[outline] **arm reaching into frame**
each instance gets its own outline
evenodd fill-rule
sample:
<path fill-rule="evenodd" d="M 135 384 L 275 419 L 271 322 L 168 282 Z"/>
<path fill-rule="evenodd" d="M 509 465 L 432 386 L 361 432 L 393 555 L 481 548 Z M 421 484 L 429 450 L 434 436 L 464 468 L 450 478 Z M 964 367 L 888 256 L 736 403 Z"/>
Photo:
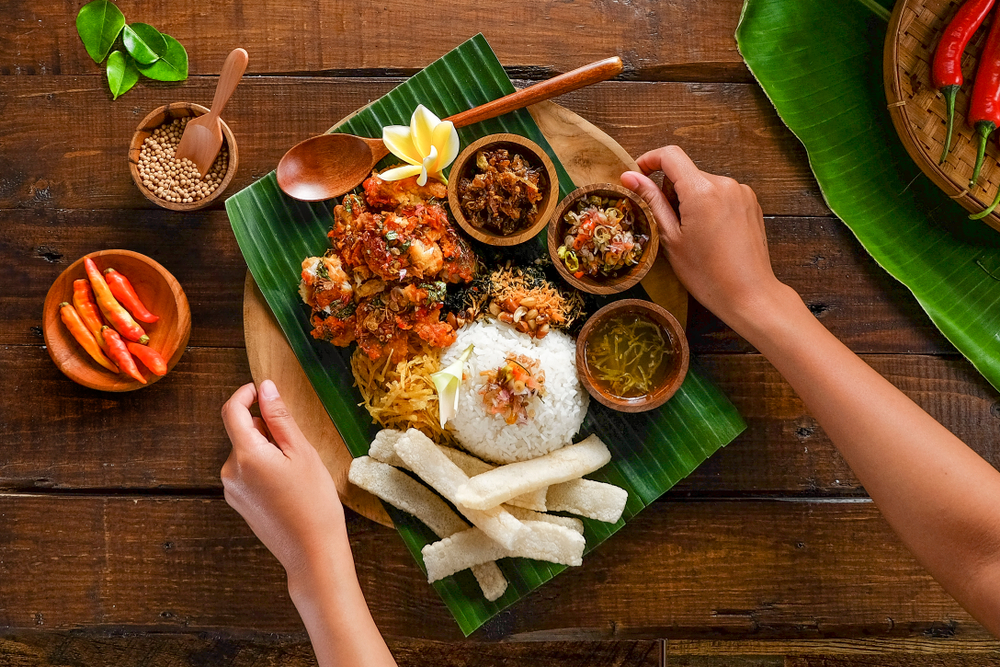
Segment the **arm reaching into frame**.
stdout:
<path fill-rule="evenodd" d="M 770 264 L 762 213 L 752 189 L 731 179 L 702 172 L 678 146 L 668 146 L 644 154 L 637 162 L 643 173 L 624 172 L 621 182 L 644 198 L 657 218 L 663 248 L 676 274 L 691 294 L 753 345 L 773 364 L 792 386 L 837 447 L 895 531 L 920 562 L 964 608 L 992 632 L 1000 636 L 1000 473 L 842 344 L 813 316 L 796 292 L 776 279 Z M 645 175 L 662 170 L 667 190 L 672 186 L 679 203 L 676 213 L 663 190 Z"/>
<path fill-rule="evenodd" d="M 326 667 L 394 667 L 395 663 L 370 614 L 356 575 L 343 512 L 334 482 L 315 449 L 301 433 L 270 380 L 263 381 L 259 394 L 252 383 L 239 388 L 222 408 L 222 418 L 234 448 L 221 470 L 226 501 L 243 516 L 249 526 L 287 571 L 289 594 L 307 629 L 319 665 Z M 261 417 L 254 417 L 249 410 L 259 398 Z"/>

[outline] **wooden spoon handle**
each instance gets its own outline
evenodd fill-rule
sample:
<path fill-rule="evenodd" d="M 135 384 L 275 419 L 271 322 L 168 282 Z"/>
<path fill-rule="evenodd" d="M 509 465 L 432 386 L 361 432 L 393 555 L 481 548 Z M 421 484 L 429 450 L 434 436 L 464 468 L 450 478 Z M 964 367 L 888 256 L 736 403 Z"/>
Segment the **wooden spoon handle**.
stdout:
<path fill-rule="evenodd" d="M 592 84 L 606 80 L 620 73 L 623 69 L 622 60 L 617 56 L 589 64 L 579 68 L 525 88 L 493 101 L 457 114 L 446 119 L 452 121 L 456 128 L 463 127 L 485 120 L 497 117 L 510 112 Z"/>
<path fill-rule="evenodd" d="M 248 54 L 243 48 L 236 48 L 229 54 L 222 68 L 210 111 L 210 115 L 217 117 L 221 115 L 224 108 L 244 73 L 248 63 Z"/>

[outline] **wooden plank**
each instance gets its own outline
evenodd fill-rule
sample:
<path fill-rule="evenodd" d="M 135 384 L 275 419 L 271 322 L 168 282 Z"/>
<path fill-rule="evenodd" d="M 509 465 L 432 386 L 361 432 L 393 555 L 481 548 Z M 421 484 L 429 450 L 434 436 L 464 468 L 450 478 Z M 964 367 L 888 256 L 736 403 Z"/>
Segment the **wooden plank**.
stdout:
<path fill-rule="evenodd" d="M 791 388 L 766 360 L 756 355 L 737 356 L 714 355 L 700 357 L 697 361 L 737 407 L 748 424 L 748 429 L 729 446 L 720 450 L 670 493 L 726 493 L 738 489 L 745 493 L 864 494 L 863 488 L 825 434 Z M 863 359 L 997 468 L 1000 464 L 1000 396 L 964 359 L 933 359 L 904 355 L 863 355 Z"/>
<path fill-rule="evenodd" d="M 904 666 L 933 663 L 942 667 L 977 666 L 998 659 L 1000 641 L 929 638 L 825 639 L 809 640 L 652 640 L 488 642 L 472 641 L 446 642 L 390 637 L 386 639 L 399 667 L 446 664 L 461 667 L 496 665 L 563 665 L 577 667 L 659 667 L 662 649 L 666 648 L 665 663 L 666 667 L 695 666 L 742 667 L 809 665 L 856 667 L 872 665 Z M 311 666 L 317 664 L 307 638 L 302 634 L 278 635 L 214 633 L 143 633 L 124 631 L 17 631 L 0 632 L 0 656 L 9 667 L 55 667 L 70 664 L 93 665 L 102 664 L 160 666 L 211 664 L 215 667 L 250 667 L 254 665 Z"/>
<path fill-rule="evenodd" d="M 809 218 L 778 217 L 765 219 L 771 262 L 777 277 L 795 289 L 820 321 L 856 353 L 958 354 L 955 349 L 932 323 L 907 288 L 879 267 L 846 226 L 837 218 Z M 753 352 L 754 348 L 692 299 L 687 331 L 693 353 Z"/>
<path fill-rule="evenodd" d="M 676 637 L 820 638 L 918 634 L 946 626 L 957 639 L 988 639 L 988 635 L 929 577 L 895 538 L 870 502 L 658 502 L 587 558 L 584 565 L 563 574 L 494 620 L 475 637 L 558 641 Z M 302 632 L 302 626 L 286 594 L 282 568 L 221 498 L 87 497 L 0 495 L 0 570 L 5 594 L 0 599 L 0 627 L 60 629 L 128 626 L 165 631 L 226 629 L 232 632 Z M 462 636 L 394 532 L 349 513 L 349 529 L 362 586 L 379 627 L 386 635 L 452 641 Z"/>
<path fill-rule="evenodd" d="M 100 248 L 128 248 L 153 257 L 171 271 L 184 287 L 191 305 L 193 322 L 191 344 L 197 346 L 242 346 L 244 335 L 242 321 L 242 288 L 246 267 L 223 211 L 205 211 L 181 215 L 161 210 L 128 210 L 88 211 L 37 209 L 4 212 L 4 234 L 0 239 L 0 251 L 7 259 L 8 291 L 0 302 L 0 344 L 33 345 L 41 343 L 41 305 L 51 284 L 65 267 L 84 254 Z M 871 353 L 955 354 L 954 349 L 930 322 L 907 289 L 879 268 L 842 223 L 834 218 L 780 218 L 766 220 L 776 275 L 798 291 L 824 324 L 855 351 Z M 754 351 L 750 345 L 693 301 L 687 335 L 695 354 Z"/>
<path fill-rule="evenodd" d="M 9 396 L 0 406 L 0 488 L 112 489 L 133 488 L 221 489 L 219 473 L 231 447 L 221 421 L 220 408 L 236 388 L 251 380 L 244 349 L 189 348 L 170 374 L 147 388 L 121 394 L 102 393 L 73 383 L 57 369 L 43 348 L 18 346 L 0 348 L 0 373 Z"/>
<path fill-rule="evenodd" d="M 142 665 L 146 667 L 164 667 L 181 665 L 223 667 L 258 667 L 264 665 L 280 665 L 284 667 L 304 667 L 318 664 L 305 634 L 271 636 L 260 634 L 237 636 L 225 633 L 201 633 L 197 634 L 117 632 L 83 632 L 9 631 L 0 634 L 0 662 L 9 667 L 60 667 L 68 664 L 91 665 Z M 487 643 L 473 642 L 443 642 L 391 637 L 386 640 L 399 667 L 414 667 L 446 664 L 456 667 L 475 667 L 501 664 L 507 667 L 532 666 L 540 664 L 580 667 L 660 667 L 663 642 L 652 640 Z"/>
<path fill-rule="evenodd" d="M 1000 648 L 1000 642 L 996 638 L 974 639 L 961 638 L 944 632 L 931 632 L 924 635 L 907 637 L 886 636 L 852 639 L 829 638 L 761 640 L 747 639 L 668 639 L 665 643 L 665 650 L 668 661 L 683 656 L 783 656 L 791 658 L 817 656 L 864 659 L 873 656 L 908 655 L 914 659 L 909 664 L 921 664 L 919 656 L 924 657 L 924 663 L 947 656 L 974 656 L 981 657 L 996 656 Z"/>
<path fill-rule="evenodd" d="M 565 71 L 614 54 L 622 55 L 632 75 L 646 78 L 685 77 L 690 80 L 749 79 L 733 38 L 742 2 L 729 0 L 709 5 L 692 0 L 664 4 L 656 0 L 527 4 L 499 2 L 477 3 L 445 0 L 430 6 L 410 0 L 391 0 L 376 4 L 340 2 L 304 3 L 262 1 L 226 4 L 209 13 L 193 0 L 178 0 L 169 6 L 133 0 L 117 2 L 128 22 L 147 22 L 175 37 L 187 48 L 192 75 L 217 73 L 229 50 L 243 45 L 251 55 L 247 74 L 285 74 L 363 70 L 412 72 L 478 32 L 484 33 L 504 65 L 544 72 Z M 42 3 L 28 3 L 6 0 L 0 4 L 5 18 L 4 40 L 0 40 L 0 74 L 85 74 L 98 71 L 78 38 L 73 22 L 80 4 L 66 0 Z"/>
<path fill-rule="evenodd" d="M 243 347 L 242 307 L 243 287 L 247 269 L 224 211 L 196 212 L 183 215 L 159 209 L 95 211 L 47 209 L 7 211 L 2 214 L 4 232 L 0 240 L 0 253 L 7 261 L 7 288 L 0 303 L 0 344 L 35 345 L 42 343 L 42 304 L 51 285 L 64 270 L 81 256 L 100 249 L 123 248 L 145 254 L 163 265 L 180 283 L 188 299 L 192 316 L 191 346 Z"/>
<path fill-rule="evenodd" d="M 779 667 L 905 667 L 931 664 L 943 667 L 970 667 L 995 663 L 1000 654 L 1000 643 L 995 640 L 966 640 L 940 635 L 936 636 L 896 638 L 886 637 L 863 639 L 806 639 L 752 641 L 742 640 L 668 640 L 666 644 L 665 667 L 760 667 L 773 665 Z"/>
<path fill-rule="evenodd" d="M 237 387 L 251 379 L 243 349 L 190 348 L 171 374 L 151 387 L 121 395 L 104 394 L 75 385 L 57 370 L 44 350 L 35 346 L 0 347 L 0 376 L 16 398 L 0 406 L 0 489 L 139 489 L 163 487 L 178 489 L 220 489 L 219 470 L 231 447 L 218 415 L 221 405 Z M 757 355 L 712 355 L 699 357 L 698 362 L 738 407 L 749 427 L 733 444 L 717 453 L 670 493 L 674 496 L 769 494 L 860 495 L 864 490 L 796 396 L 766 360 Z M 864 358 L 994 465 L 1000 468 L 1000 397 L 965 360 L 901 355 L 871 355 Z M 39 405 L 45 406 L 46 414 L 40 418 Z"/>
<path fill-rule="evenodd" d="M 9 77 L 0 93 L 0 136 L 0 164 L 9 165 L 0 179 L 0 208 L 154 208 L 136 189 L 128 171 L 127 149 L 135 128 L 149 111 L 170 101 L 191 101 L 209 104 L 214 92 L 214 78 L 193 79 L 177 90 L 142 84 L 114 103 L 109 100 L 104 78 L 93 76 L 61 76 L 57 77 Z M 561 97 L 558 101 L 597 125 L 635 156 L 669 142 L 683 145 L 702 168 L 750 183 L 756 190 L 768 215 L 828 215 L 800 144 L 782 124 L 759 88 L 750 84 L 607 82 Z M 328 129 L 334 122 L 396 86 L 402 79 L 281 78 L 244 79 L 224 114 L 237 139 L 241 162 L 229 193 L 235 192 L 274 169 L 284 152 L 300 140 Z M 52 134 L 51 127 L 73 128 L 69 132 Z M 90 109 L 85 123 L 81 122 L 80 109 Z"/>

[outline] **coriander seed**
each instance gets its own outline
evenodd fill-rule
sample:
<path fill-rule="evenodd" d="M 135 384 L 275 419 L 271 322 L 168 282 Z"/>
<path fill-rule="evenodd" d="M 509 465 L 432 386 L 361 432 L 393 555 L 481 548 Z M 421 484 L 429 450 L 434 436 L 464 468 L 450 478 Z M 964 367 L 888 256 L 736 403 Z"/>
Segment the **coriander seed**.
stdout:
<path fill-rule="evenodd" d="M 164 201 L 176 203 L 193 203 L 209 196 L 219 188 L 228 169 L 229 163 L 228 147 L 224 144 L 210 169 L 203 179 L 194 163 L 187 159 L 177 160 L 175 154 L 189 117 L 176 119 L 157 128 L 146 138 L 141 147 L 137 167 L 144 186 Z"/>

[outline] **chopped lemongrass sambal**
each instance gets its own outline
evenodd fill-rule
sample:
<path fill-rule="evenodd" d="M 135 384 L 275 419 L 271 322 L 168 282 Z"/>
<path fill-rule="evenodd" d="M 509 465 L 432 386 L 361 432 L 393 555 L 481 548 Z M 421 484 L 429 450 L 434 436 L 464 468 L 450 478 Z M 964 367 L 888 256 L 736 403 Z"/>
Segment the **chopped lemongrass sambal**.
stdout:
<path fill-rule="evenodd" d="M 649 394 L 664 382 L 673 364 L 676 354 L 668 332 L 647 316 L 636 313 L 623 313 L 600 323 L 587 339 L 585 351 L 587 365 L 591 372 L 594 384 L 600 391 L 621 398 L 638 398 Z"/>
<path fill-rule="evenodd" d="M 643 250 L 649 239 L 648 235 L 638 233 L 633 203 L 628 198 L 611 198 L 592 195 L 579 200 L 563 217 L 566 232 L 557 253 L 566 268 L 578 279 L 586 275 L 593 278 L 615 276 L 622 270 L 627 270 L 640 262 Z"/>

